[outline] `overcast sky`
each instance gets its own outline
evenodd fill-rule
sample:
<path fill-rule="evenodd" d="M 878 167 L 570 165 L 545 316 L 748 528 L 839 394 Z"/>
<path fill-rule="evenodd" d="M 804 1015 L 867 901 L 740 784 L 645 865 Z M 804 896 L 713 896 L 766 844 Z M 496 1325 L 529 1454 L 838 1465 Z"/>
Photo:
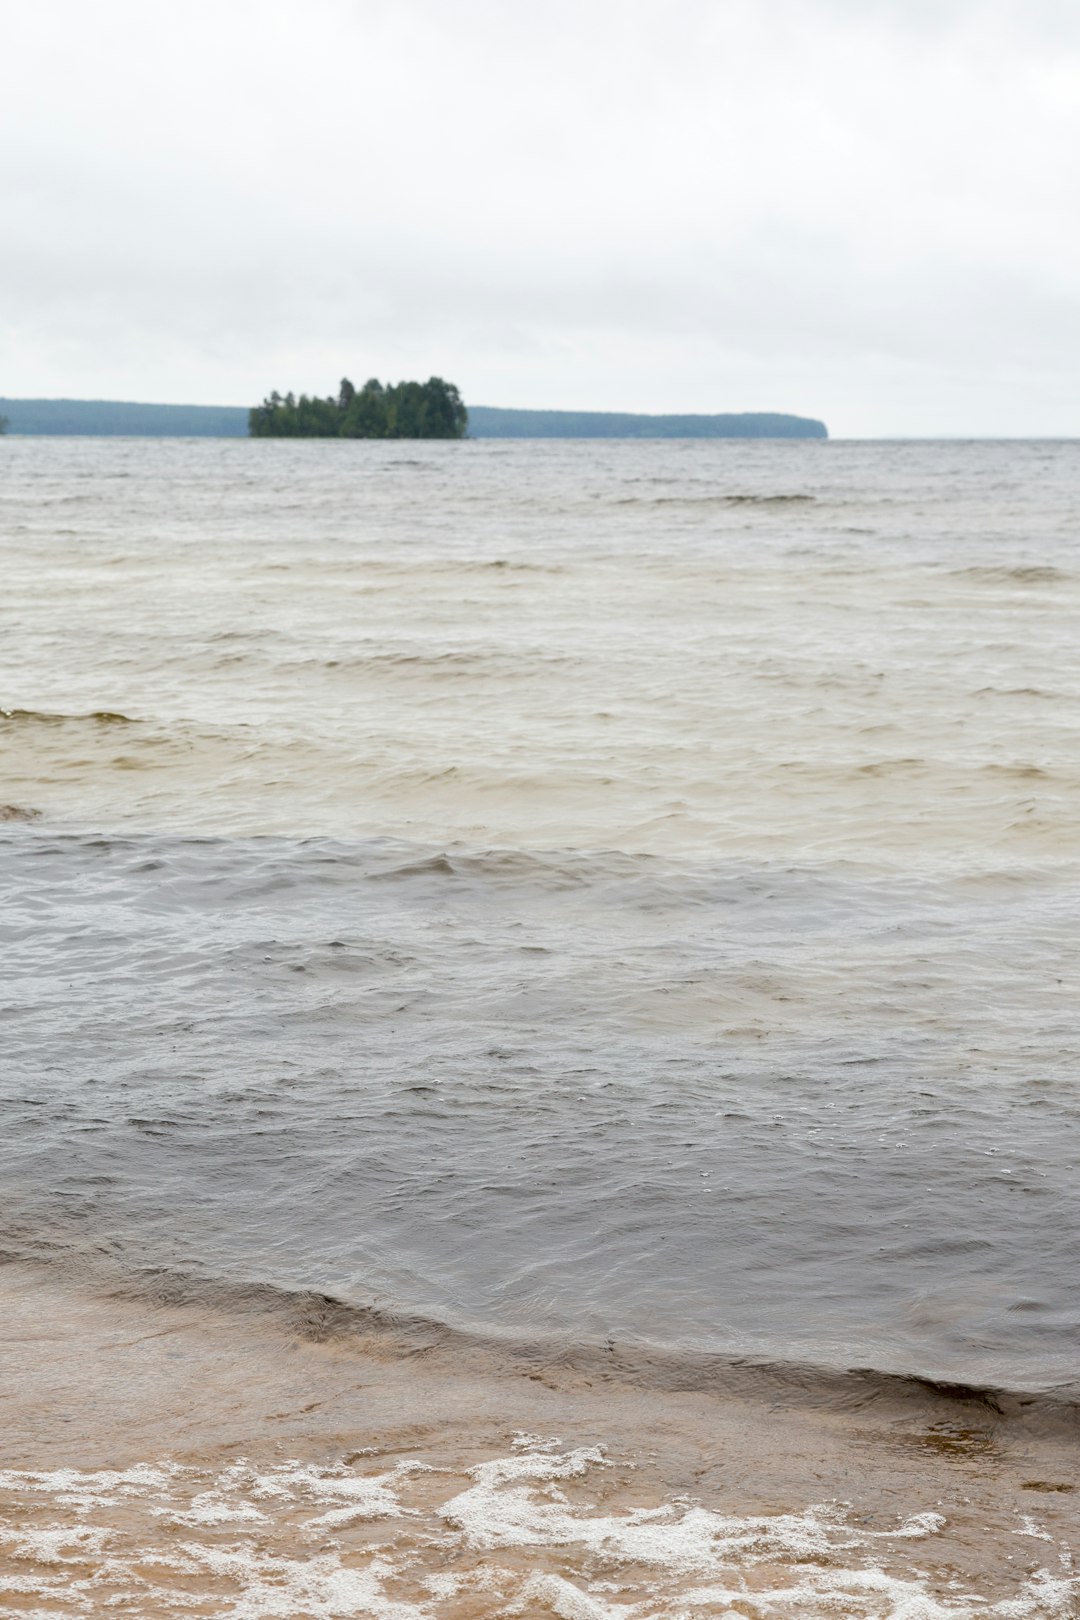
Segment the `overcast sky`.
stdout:
<path fill-rule="evenodd" d="M 781 410 L 824 416 L 835 435 L 1080 434 L 1080 0 L 542 0 L 182 0 L 0 0 L 0 394 L 249 404 L 273 387 L 330 391 L 341 377 L 447 375 L 471 403 L 664 411 Z"/>

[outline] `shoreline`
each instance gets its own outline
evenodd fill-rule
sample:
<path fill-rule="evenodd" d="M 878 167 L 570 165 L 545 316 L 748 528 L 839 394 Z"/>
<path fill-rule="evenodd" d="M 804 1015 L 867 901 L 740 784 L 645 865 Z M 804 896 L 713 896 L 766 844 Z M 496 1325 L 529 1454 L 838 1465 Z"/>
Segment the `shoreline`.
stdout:
<path fill-rule="evenodd" d="M 756 1522 L 758 1540 L 799 1523 L 787 1552 L 723 1554 L 725 1579 L 791 1581 L 805 1579 L 803 1543 L 818 1545 L 810 1563 L 843 1576 L 872 1567 L 902 1587 L 921 1581 L 944 1599 L 952 1585 L 989 1602 L 1010 1601 L 1044 1569 L 1059 1583 L 1073 1580 L 1069 1555 L 1080 1551 L 1080 1499 L 1075 1489 L 1075 1449 L 1063 1439 L 1017 1431 L 983 1407 L 937 1394 L 920 1410 L 910 1398 L 846 1410 L 816 1408 L 772 1392 L 639 1389 L 612 1375 L 498 1362 L 488 1353 L 333 1330 L 333 1322 L 293 1321 L 257 1308 L 241 1314 L 194 1302 L 157 1304 L 64 1285 L 35 1267 L 9 1263 L 1 1276 L 0 1385 L 6 1393 L 2 1518 L 37 1512 L 35 1491 L 48 1490 L 52 1526 L 59 1506 L 76 1527 L 89 1521 L 70 1505 L 91 1475 L 157 1468 L 156 1484 L 123 1486 L 110 1511 L 151 1541 L 178 1517 L 191 1529 L 194 1501 L 233 1501 L 240 1478 L 260 1479 L 212 1532 L 233 1546 L 252 1513 L 265 1519 L 284 1466 L 309 1471 L 304 1491 L 334 1500 L 392 1477 L 408 1501 L 388 1514 L 409 1524 L 409 1579 L 447 1562 L 412 1522 L 427 1515 L 455 1537 L 454 1568 L 502 1570 L 499 1579 L 555 1580 L 584 1593 L 599 1578 L 596 1557 L 587 1553 L 600 1489 L 609 1539 L 645 1508 L 668 1524 Z M 517 1500 L 521 1535 L 447 1528 L 446 1503 L 480 1486 L 499 1524 Z M 549 1513 L 553 1478 L 588 1485 L 575 1528 L 551 1539 L 520 1516 Z M 319 1551 L 353 1567 L 369 1557 L 373 1520 L 360 1516 L 351 1530 Z M 680 1563 L 673 1545 L 661 1559 L 663 1592 L 684 1596 L 704 1565 Z M 309 1532 L 288 1516 L 277 1528 L 299 1568 L 314 1557 Z M 0 1581 L 28 1575 L 25 1554 L 0 1558 Z M 469 1585 L 468 1604 L 446 1614 L 495 1614 Z M 601 1615 L 605 1609 L 535 1607 L 530 1613 Z M 1067 1614 L 1067 1606 L 1015 1610 L 1016 1614 Z M 892 1608 L 850 1608 L 849 1614 L 890 1615 Z M 376 1607 L 311 1613 L 384 1613 Z M 52 1470 L 65 1489 L 39 1483 Z M 965 1607 L 924 1612 L 966 1615 Z"/>
<path fill-rule="evenodd" d="M 136 1271 L 73 1250 L 50 1257 L 8 1252 L 0 1261 L 7 1272 L 36 1285 L 136 1309 L 187 1313 L 190 1320 L 211 1321 L 301 1345 L 324 1345 L 380 1361 L 415 1358 L 456 1371 L 468 1366 L 479 1377 L 519 1377 L 561 1388 L 577 1383 L 633 1391 L 639 1398 L 698 1395 L 721 1401 L 761 1403 L 795 1413 L 868 1414 L 886 1423 L 973 1425 L 1013 1441 L 1031 1438 L 1076 1442 L 1080 1435 L 1080 1389 L 1072 1385 L 1014 1386 L 913 1368 L 833 1364 L 740 1351 L 691 1349 L 650 1340 L 532 1335 L 490 1324 L 460 1325 L 384 1303 L 351 1301 L 313 1288 L 290 1287 L 268 1282 L 204 1278 L 152 1265 Z"/>

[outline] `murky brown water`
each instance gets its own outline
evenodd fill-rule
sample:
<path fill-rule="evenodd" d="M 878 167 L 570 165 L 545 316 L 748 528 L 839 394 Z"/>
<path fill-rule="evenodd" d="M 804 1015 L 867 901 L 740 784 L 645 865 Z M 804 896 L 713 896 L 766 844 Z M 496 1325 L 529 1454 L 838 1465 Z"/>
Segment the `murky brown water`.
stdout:
<path fill-rule="evenodd" d="M 1079 1607 L 1073 1573 L 1078 1249 L 1076 1023 L 1080 450 L 1074 445 L 613 444 L 411 446 L 7 440 L 0 449 L 4 637 L 0 641 L 0 931 L 5 951 L 1 1248 L 11 1260 L 5 1347 L 4 1601 L 16 1613 L 411 1615 L 1071 1616 Z"/>
<path fill-rule="evenodd" d="M 517 1614 L 576 1617 L 884 1615 L 923 1620 L 979 1616 L 1070 1617 L 1077 1611 L 1075 1441 L 976 1402 L 909 1388 L 824 1404 L 790 1390 L 642 1390 L 622 1376 L 520 1367 L 486 1349 L 429 1349 L 327 1329 L 310 1302 L 289 1327 L 254 1301 L 228 1312 L 95 1295 L 15 1269 L 5 1287 L 0 1373 L 6 1391 L 5 1468 L 0 1474 L 0 1598 L 15 1612 L 324 1616 L 463 1617 Z"/>

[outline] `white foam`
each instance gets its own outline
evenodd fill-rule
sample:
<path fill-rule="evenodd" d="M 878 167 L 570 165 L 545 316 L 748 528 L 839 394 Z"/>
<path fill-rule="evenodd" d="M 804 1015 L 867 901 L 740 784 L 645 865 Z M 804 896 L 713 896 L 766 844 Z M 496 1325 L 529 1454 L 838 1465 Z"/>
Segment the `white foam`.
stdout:
<path fill-rule="evenodd" d="M 639 1605 L 613 1605 L 599 1599 L 596 1595 L 583 1592 L 580 1588 L 561 1576 L 552 1574 L 530 1576 L 521 1589 L 521 1599 L 526 1603 L 540 1603 L 560 1620 L 630 1620 L 633 1615 L 641 1613 Z"/>
<path fill-rule="evenodd" d="M 396 1601 L 387 1595 L 384 1582 L 398 1573 L 394 1565 L 375 1557 L 365 1569 L 345 1568 L 335 1554 L 325 1554 L 302 1560 L 270 1557 L 253 1552 L 189 1545 L 184 1548 L 195 1565 L 234 1584 L 240 1591 L 226 1611 L 231 1620 L 295 1620 L 299 1613 L 312 1620 L 341 1620 L 341 1616 L 371 1616 L 373 1620 L 424 1620 L 430 1613 L 428 1606 Z"/>
<path fill-rule="evenodd" d="M 142 1496 L 167 1489 L 170 1479 L 176 1471 L 175 1465 L 157 1466 L 140 1464 L 123 1471 L 107 1470 L 87 1472 L 69 1468 L 47 1471 L 0 1470 L 0 1492 L 30 1491 L 48 1495 L 62 1504 L 84 1512 L 103 1505 L 110 1505 L 123 1496 Z"/>
<path fill-rule="evenodd" d="M 1026 1583 L 1019 1597 L 996 1605 L 990 1612 L 1001 1620 L 1075 1620 L 1080 1610 L 1080 1581 L 1073 1577 L 1054 1576 L 1049 1571 L 1040 1570 Z"/>
<path fill-rule="evenodd" d="M 934 1533 L 945 1523 L 939 1514 L 924 1513 L 910 1519 L 894 1532 L 852 1532 L 840 1511 L 826 1505 L 801 1514 L 753 1518 L 724 1516 L 696 1506 L 680 1512 L 670 1505 L 613 1515 L 589 1515 L 567 1504 L 562 1494 L 549 1488 L 542 1498 L 524 1481 L 547 1482 L 584 1476 L 590 1466 L 606 1462 L 598 1448 L 584 1448 L 562 1455 L 531 1453 L 483 1464 L 471 1471 L 478 1484 L 448 1501 L 440 1511 L 477 1548 L 579 1544 L 593 1554 L 623 1561 L 661 1565 L 679 1572 L 706 1570 L 731 1559 L 806 1558 L 860 1545 L 869 1537 L 885 1540 L 921 1538 Z"/>
<path fill-rule="evenodd" d="M 215 1525 L 220 1524 L 266 1522 L 266 1515 L 251 1502 L 228 1502 L 219 1491 L 208 1491 L 195 1496 L 188 1511 L 169 1514 L 171 1522 L 183 1525 Z"/>
<path fill-rule="evenodd" d="M 6 1527 L 0 1528 L 0 1540 L 12 1558 L 32 1560 L 44 1564 L 56 1564 L 87 1556 L 100 1556 L 109 1535 L 108 1529 L 69 1524 L 38 1527 L 9 1531 Z"/>
<path fill-rule="evenodd" d="M 306 1523 L 309 1530 L 340 1527 L 357 1520 L 402 1517 L 413 1514 L 415 1510 L 404 1507 L 399 1498 L 399 1488 L 415 1474 L 432 1471 L 422 1464 L 411 1461 L 397 1464 L 385 1474 L 370 1476 L 358 1475 L 344 1468 L 334 1470 L 303 1468 L 294 1464 L 276 1476 L 275 1484 L 280 1488 L 309 1493 L 314 1501 L 335 1501 L 339 1505 Z"/>
<path fill-rule="evenodd" d="M 1013 1533 L 1016 1534 L 1053 1543 L 1053 1537 L 1039 1527 L 1029 1515 L 1021 1517 L 1021 1528 Z"/>
<path fill-rule="evenodd" d="M 0 1611 L 6 1592 L 23 1615 L 50 1617 L 117 1611 L 160 1616 L 192 1610 L 238 1620 L 346 1620 L 438 1620 L 468 1599 L 471 1612 L 575 1620 L 747 1620 L 990 1620 L 1077 1620 L 1080 1585 L 1062 1551 L 1059 1571 L 1032 1575 L 1013 1598 L 995 1603 L 979 1592 L 937 1591 L 921 1571 L 883 1569 L 881 1561 L 903 1564 L 909 1547 L 933 1541 L 946 1523 L 938 1512 L 919 1512 L 890 1530 L 863 1530 L 837 1503 L 811 1507 L 800 1513 L 735 1517 L 684 1501 L 606 1512 L 584 1498 L 592 1481 L 610 1485 L 609 1463 L 596 1446 L 564 1450 L 538 1436 L 519 1436 L 510 1453 L 473 1467 L 466 1487 L 438 1492 L 439 1470 L 412 1460 L 364 1473 L 364 1463 L 325 1468 L 290 1460 L 261 1470 L 242 1460 L 216 1472 L 167 1464 L 116 1471 L 0 1472 Z M 379 1544 L 349 1533 L 354 1525 L 384 1522 L 387 1528 Z M 1029 1517 L 1016 1532 L 1053 1545 L 1053 1538 Z M 302 1550 L 312 1537 L 321 1541 L 317 1553 Z"/>

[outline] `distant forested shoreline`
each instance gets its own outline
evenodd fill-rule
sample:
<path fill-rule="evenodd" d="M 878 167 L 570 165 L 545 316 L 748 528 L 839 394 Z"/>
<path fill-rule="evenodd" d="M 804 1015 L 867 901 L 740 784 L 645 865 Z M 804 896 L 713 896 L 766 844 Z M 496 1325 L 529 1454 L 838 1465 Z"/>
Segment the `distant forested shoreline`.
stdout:
<path fill-rule="evenodd" d="M 252 437 L 280 437 L 390 439 L 461 439 L 468 427 L 468 414 L 456 386 L 434 376 L 426 382 L 404 382 L 385 386 L 377 379 L 371 379 L 359 390 L 347 378 L 342 380 L 337 395 L 326 397 L 272 393 L 258 406 L 250 409 L 249 432 Z"/>
<path fill-rule="evenodd" d="M 123 401 L 0 398 L 0 412 L 6 417 L 9 436 L 81 436 L 168 438 L 213 438 L 246 436 L 248 411 L 245 407 L 154 404 Z"/>
<path fill-rule="evenodd" d="M 814 419 L 773 413 L 666 415 L 503 408 L 474 406 L 467 410 L 467 435 L 474 439 L 821 439 L 829 437 L 824 423 Z M 168 438 L 247 438 L 251 413 L 248 407 L 181 405 L 92 400 L 0 398 L 0 415 L 8 418 L 7 429 L 9 436 L 108 436 Z"/>
<path fill-rule="evenodd" d="M 473 406 L 468 410 L 471 437 L 551 438 L 684 439 L 707 438 L 828 438 L 827 426 L 820 420 L 779 413 L 677 414 L 652 415 L 633 413 L 525 409 Z"/>

